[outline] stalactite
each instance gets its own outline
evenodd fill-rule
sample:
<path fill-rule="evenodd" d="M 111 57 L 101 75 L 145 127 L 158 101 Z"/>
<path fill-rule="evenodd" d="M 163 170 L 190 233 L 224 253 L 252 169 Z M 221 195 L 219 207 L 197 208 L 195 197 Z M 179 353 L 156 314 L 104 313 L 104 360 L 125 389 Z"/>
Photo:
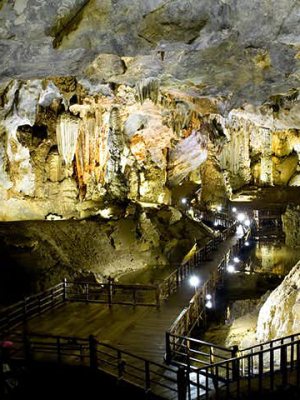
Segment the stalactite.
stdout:
<path fill-rule="evenodd" d="M 65 113 L 58 119 L 57 126 L 56 135 L 57 133 L 57 138 L 58 150 L 60 155 L 64 161 L 67 166 L 71 164 L 75 154 L 77 141 L 78 137 L 79 125 L 78 119 L 76 119 Z"/>
<path fill-rule="evenodd" d="M 99 183 L 103 185 L 104 184 L 105 170 L 108 157 L 108 145 L 107 145 L 109 126 L 109 113 L 104 111 L 102 107 L 97 106 L 84 113 L 80 124 L 78 144 L 76 152 L 76 163 L 79 185 L 82 190 L 80 191 L 84 194 L 87 184 L 96 185 Z"/>
<path fill-rule="evenodd" d="M 140 103 L 143 104 L 146 99 L 150 99 L 154 104 L 157 104 L 159 95 L 160 80 L 156 78 L 152 77 L 148 77 L 150 78 L 143 79 L 137 83 L 135 87 L 136 93 L 137 96 Z"/>
<path fill-rule="evenodd" d="M 114 106 L 111 108 L 110 117 L 110 127 L 113 131 L 118 132 L 121 130 L 121 120 L 120 116 L 119 107 L 118 106 Z"/>

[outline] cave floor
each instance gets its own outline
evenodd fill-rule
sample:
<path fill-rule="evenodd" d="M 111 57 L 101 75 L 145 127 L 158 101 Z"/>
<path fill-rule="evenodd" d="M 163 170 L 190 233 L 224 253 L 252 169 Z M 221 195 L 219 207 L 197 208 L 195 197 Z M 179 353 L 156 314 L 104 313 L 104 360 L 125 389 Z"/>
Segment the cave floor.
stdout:
<path fill-rule="evenodd" d="M 131 306 L 113 305 L 110 310 L 106 304 L 68 302 L 60 307 L 46 313 L 29 321 L 28 326 L 29 331 L 36 333 L 66 336 L 75 336 L 85 338 L 92 334 L 96 336 L 98 340 L 118 347 L 157 362 L 162 362 L 165 351 L 165 334 L 184 307 L 187 306 L 194 293 L 194 289 L 186 279 L 177 292 L 172 294 L 167 300 L 163 302 L 159 310 L 154 307 L 146 307 L 140 306 L 135 308 Z M 219 245 L 217 250 L 213 251 L 211 260 L 206 261 L 195 271 L 203 283 L 209 278 L 210 271 L 216 268 L 225 253 L 232 247 L 242 235 L 239 231 Z"/>

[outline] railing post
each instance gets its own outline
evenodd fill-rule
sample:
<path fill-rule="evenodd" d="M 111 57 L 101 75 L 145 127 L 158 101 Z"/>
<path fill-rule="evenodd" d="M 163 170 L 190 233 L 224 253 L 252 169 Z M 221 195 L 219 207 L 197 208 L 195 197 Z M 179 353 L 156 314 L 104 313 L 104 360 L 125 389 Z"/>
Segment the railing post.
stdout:
<path fill-rule="evenodd" d="M 90 301 L 89 300 L 89 285 L 87 282 L 86 287 L 86 302 Z"/>
<path fill-rule="evenodd" d="M 122 359 L 122 355 L 120 350 L 117 351 L 118 363 L 118 379 L 119 381 L 123 379 L 123 375 L 125 368 L 125 364 L 126 364 L 124 360 Z"/>
<path fill-rule="evenodd" d="M 239 375 L 239 360 L 233 360 L 232 373 L 233 380 L 234 380 L 238 379 Z M 232 358 L 236 358 L 238 354 L 238 346 L 233 346 L 232 351 Z"/>
<path fill-rule="evenodd" d="M 187 382 L 185 370 L 183 367 L 179 367 L 177 373 L 177 380 L 178 396 L 178 400 L 186 400 L 187 388 Z"/>
<path fill-rule="evenodd" d="M 145 389 L 147 394 L 150 391 L 151 387 L 150 370 L 150 364 L 149 360 L 145 360 Z"/>
<path fill-rule="evenodd" d="M 58 363 L 61 363 L 61 349 L 60 342 L 60 338 L 58 335 L 57 340 L 57 359 Z"/>
<path fill-rule="evenodd" d="M 159 309 L 160 307 L 160 288 L 161 287 L 157 286 L 155 294 L 156 298 L 156 308 Z"/>
<path fill-rule="evenodd" d="M 24 297 L 23 306 L 23 319 L 25 323 L 27 319 L 27 297 Z"/>
<path fill-rule="evenodd" d="M 172 353 L 170 339 L 170 332 L 166 332 L 166 346 L 165 361 L 168 366 L 171 362 L 172 358 Z"/>
<path fill-rule="evenodd" d="M 178 289 L 179 285 L 179 271 L 177 268 L 176 273 L 176 286 Z"/>
<path fill-rule="evenodd" d="M 283 387 L 287 386 L 287 346 L 285 345 L 283 345 L 280 352 L 281 356 L 280 364 L 280 368 L 282 375 L 282 383 Z"/>
<path fill-rule="evenodd" d="M 107 288 L 108 288 L 108 298 L 109 308 L 111 308 L 112 304 L 112 284 L 110 280 L 109 280 Z"/>
<path fill-rule="evenodd" d="M 63 283 L 63 300 L 66 301 L 67 299 L 67 280 L 68 279 L 64 278 Z"/>
<path fill-rule="evenodd" d="M 27 325 L 25 324 L 23 328 L 23 336 L 24 352 L 24 356 L 27 363 L 30 363 L 32 357 L 31 353 L 30 340 L 27 329 Z"/>
<path fill-rule="evenodd" d="M 97 340 L 94 335 L 90 335 L 89 338 L 89 349 L 90 355 L 90 367 L 93 372 L 97 371 L 98 367 L 97 350 Z"/>

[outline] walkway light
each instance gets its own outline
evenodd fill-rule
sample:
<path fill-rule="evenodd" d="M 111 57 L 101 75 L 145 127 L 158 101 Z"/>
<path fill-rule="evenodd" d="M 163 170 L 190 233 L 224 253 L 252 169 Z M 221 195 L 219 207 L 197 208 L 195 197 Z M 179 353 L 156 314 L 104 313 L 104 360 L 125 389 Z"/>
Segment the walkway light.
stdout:
<path fill-rule="evenodd" d="M 200 283 L 200 279 L 197 276 L 193 275 L 192 277 L 191 275 L 190 281 L 190 285 L 194 287 L 196 293 L 196 288 L 198 287 Z"/>
<path fill-rule="evenodd" d="M 210 309 L 212 308 L 212 303 L 210 300 L 206 302 L 206 307 Z"/>
<path fill-rule="evenodd" d="M 212 299 L 212 295 L 211 294 L 207 294 L 206 296 L 206 300 L 211 300 Z"/>
<path fill-rule="evenodd" d="M 181 201 L 182 204 L 186 204 L 187 203 L 187 199 L 186 198 L 182 198 Z"/>
<path fill-rule="evenodd" d="M 193 275 L 190 279 L 190 284 L 195 287 L 197 287 L 199 285 L 200 281 L 198 277 L 194 275 L 194 277 Z"/>
<path fill-rule="evenodd" d="M 237 216 L 237 218 L 239 222 L 243 222 L 244 221 L 246 217 L 245 214 L 241 213 L 240 212 Z"/>
<path fill-rule="evenodd" d="M 232 210 L 232 212 L 237 212 L 237 208 L 235 207 L 233 207 Z"/>
<path fill-rule="evenodd" d="M 229 273 L 234 273 L 235 271 L 235 267 L 232 265 L 228 265 L 227 270 Z"/>
<path fill-rule="evenodd" d="M 233 260 L 235 263 L 239 263 L 240 261 L 241 260 L 237 257 L 234 257 Z"/>

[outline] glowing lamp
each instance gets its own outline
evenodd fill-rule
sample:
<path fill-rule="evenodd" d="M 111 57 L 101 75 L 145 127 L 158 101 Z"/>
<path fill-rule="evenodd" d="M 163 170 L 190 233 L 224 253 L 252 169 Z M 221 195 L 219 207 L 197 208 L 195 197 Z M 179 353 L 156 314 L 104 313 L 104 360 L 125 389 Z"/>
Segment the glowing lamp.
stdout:
<path fill-rule="evenodd" d="M 212 308 L 212 303 L 210 300 L 206 302 L 206 307 L 210 309 Z"/>
<path fill-rule="evenodd" d="M 235 267 L 232 265 L 228 265 L 227 270 L 229 273 L 234 273 L 235 271 Z"/>
<path fill-rule="evenodd" d="M 212 295 L 211 294 L 207 294 L 206 296 L 206 300 L 211 300 L 212 299 Z"/>
<path fill-rule="evenodd" d="M 216 220 L 214 223 L 214 226 L 217 226 L 218 224 Z"/>
<path fill-rule="evenodd" d="M 249 246 L 250 244 L 247 240 L 245 243 L 245 246 Z"/>
<path fill-rule="evenodd" d="M 232 212 L 237 212 L 237 208 L 235 207 L 233 207 L 232 210 Z"/>
<path fill-rule="evenodd" d="M 239 222 L 243 222 L 244 221 L 246 217 L 245 214 L 241 213 L 240 212 L 237 216 L 237 218 Z"/>
<path fill-rule="evenodd" d="M 217 210 L 219 213 L 222 209 L 222 206 L 218 205 L 220 206 L 217 206 Z"/>
<path fill-rule="evenodd" d="M 187 199 L 186 198 L 182 198 L 181 201 L 182 204 L 186 204 L 187 203 Z"/>
<path fill-rule="evenodd" d="M 246 219 L 244 223 L 245 225 L 249 227 L 251 225 L 251 221 L 248 219 Z"/>
<path fill-rule="evenodd" d="M 240 259 L 238 257 L 234 257 L 233 260 L 235 263 L 239 263 Z"/>
<path fill-rule="evenodd" d="M 191 286 L 192 286 L 196 289 L 197 286 L 199 286 L 200 282 L 199 278 L 197 276 L 193 276 L 190 278 L 190 282 Z"/>

